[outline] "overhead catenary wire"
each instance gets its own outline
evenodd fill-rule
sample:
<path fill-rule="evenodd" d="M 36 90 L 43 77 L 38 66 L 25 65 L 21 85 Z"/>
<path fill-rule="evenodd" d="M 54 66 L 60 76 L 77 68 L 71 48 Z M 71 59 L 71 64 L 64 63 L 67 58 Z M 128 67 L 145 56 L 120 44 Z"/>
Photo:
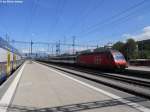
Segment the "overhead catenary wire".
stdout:
<path fill-rule="evenodd" d="M 117 18 L 114 20 L 108 22 L 108 23 L 105 23 L 96 28 L 83 34 L 84 36 L 88 34 L 92 34 L 92 32 L 96 32 L 97 31 L 97 32 L 100 32 L 100 29 L 104 29 L 104 27 L 106 27 L 111 24 L 112 25 L 112 24 L 116 24 L 113 26 L 113 28 L 117 26 L 117 23 L 123 23 L 126 22 L 135 15 L 135 13 L 139 13 L 137 12 L 138 11 L 138 9 L 132 12 L 131 12 L 128 14 L 124 16 L 123 17 Z M 82 36 L 82 37 L 84 37 Z M 144 7 L 145 8 L 145 7 Z M 82 34 L 81 34 L 82 35 Z"/>
<path fill-rule="evenodd" d="M 100 4 L 101 6 L 104 2 L 104 0 L 100 0 L 99 2 L 95 2 L 97 3 L 93 5 L 91 9 L 89 8 L 87 8 L 87 9 L 83 15 L 81 16 L 82 18 L 79 22 L 75 23 L 77 22 L 72 22 L 74 23 L 70 26 L 68 31 L 70 32 L 74 31 L 72 30 L 76 28 L 74 27 L 77 26 L 81 25 L 85 22 L 89 15 L 93 13 L 94 11 L 100 7 Z"/>
<path fill-rule="evenodd" d="M 30 10 L 28 18 L 26 16 L 26 25 L 24 29 L 24 31 L 25 33 L 23 34 L 32 33 L 30 32 L 32 31 L 31 28 L 33 24 L 33 18 L 36 16 L 38 5 L 39 0 L 33 0 L 31 6 L 31 10 Z M 31 36 L 30 38 L 32 38 Z M 24 36 L 25 35 L 23 35 L 23 36 Z"/>
<path fill-rule="evenodd" d="M 85 11 L 83 15 L 81 15 L 82 19 L 83 20 L 76 23 L 75 20 L 68 29 L 67 31 L 65 29 L 64 33 L 66 36 L 66 32 L 70 31 L 68 32 L 70 32 L 74 31 L 72 30 L 75 29 L 75 26 L 78 26 L 82 24 L 83 22 L 82 21 L 87 19 L 89 15 L 99 8 L 99 6 L 101 6 L 104 2 L 104 0 L 99 0 L 97 3 L 92 6 L 92 8 L 87 8 Z M 70 37 L 66 37 L 65 35 L 65 40 L 68 40 L 69 38 Z M 90 6 L 91 6 L 91 5 L 90 4 Z M 68 34 L 69 33 L 67 33 L 67 34 Z"/>
<path fill-rule="evenodd" d="M 117 27 L 117 28 L 119 32 L 118 23 L 122 24 L 126 24 L 127 22 L 132 20 L 133 19 L 134 19 L 139 16 L 139 11 L 142 9 L 137 9 L 136 11 L 128 15 L 124 18 L 120 18 L 117 20 L 110 23 L 108 24 L 113 24 L 113 29 Z M 148 8 L 149 10 L 150 7 L 148 6 L 149 7 L 144 7 L 144 9 Z M 136 31 L 133 32 L 135 33 L 140 32 L 138 30 Z M 145 13 L 144 11 L 142 14 Z M 100 27 L 103 28 L 105 27 Z M 139 25 L 138 23 L 137 25 Z M 115 33 L 114 31 L 113 33 Z M 148 11 L 148 10 L 147 9 L 147 11 Z"/>
<path fill-rule="evenodd" d="M 56 21 L 54 22 L 54 24 L 51 30 L 51 32 L 54 32 L 55 29 L 57 28 L 57 26 L 60 21 L 65 6 L 65 2 L 67 2 L 65 0 L 59 0 L 57 1 L 57 4 L 60 4 L 60 7 L 57 7 L 57 9 L 56 9 L 56 19 L 55 19 Z M 61 1 L 63 1 L 61 2 Z M 61 4 L 62 3 L 62 4 Z M 56 5 L 57 6 L 57 5 Z"/>
<path fill-rule="evenodd" d="M 132 6 L 133 9 L 134 7 L 134 10 L 132 9 L 131 12 L 127 13 L 129 15 L 122 16 L 118 18 L 117 16 L 116 19 L 114 15 L 114 20 L 111 20 L 107 22 L 103 22 L 105 23 L 101 25 L 98 25 L 100 26 L 90 31 L 84 33 L 80 33 L 82 34 L 76 36 L 80 37 L 82 36 L 83 37 L 88 34 L 92 34 L 96 31 L 100 31 L 99 32 L 101 31 L 98 29 L 101 29 L 99 28 L 104 29 L 104 27 L 108 26 L 106 25 L 114 24 L 119 23 L 117 22 L 122 23 L 126 22 L 134 15 L 136 15 L 134 14 L 139 12 L 140 9 L 141 11 L 141 7 L 140 6 L 144 5 L 145 2 L 148 2 L 144 0 L 143 1 L 135 5 L 133 6 L 135 7 Z M 132 8 L 130 7 L 131 8 L 127 8 L 125 11 L 124 9 L 124 12 L 127 11 L 127 9 L 129 10 L 130 9 Z M 125 22 L 120 22 L 123 20 Z M 114 25 L 115 28 L 117 25 Z M 123 14 L 119 13 L 122 15 L 125 15 Z M 144 8 L 146 8 L 145 6 Z M 98 39 L 97 41 L 99 41 Z"/>
<path fill-rule="evenodd" d="M 117 18 L 122 16 L 126 14 L 127 13 L 128 13 L 133 10 L 144 4 L 144 3 L 148 1 L 146 0 L 144 0 L 140 2 L 134 5 L 133 5 L 130 7 L 116 14 L 111 16 L 111 17 L 106 18 L 106 19 L 99 22 L 88 27 L 82 31 L 81 31 L 78 33 L 76 34 L 78 35 L 82 34 L 94 28 L 99 27 L 103 25 L 108 24 L 109 21 L 113 21 L 114 19 L 118 19 Z"/>

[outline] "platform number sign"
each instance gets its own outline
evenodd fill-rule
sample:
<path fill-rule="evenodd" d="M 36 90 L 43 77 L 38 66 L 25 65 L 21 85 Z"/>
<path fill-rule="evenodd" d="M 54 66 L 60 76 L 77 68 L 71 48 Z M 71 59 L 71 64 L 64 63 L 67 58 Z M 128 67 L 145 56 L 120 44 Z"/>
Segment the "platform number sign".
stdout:
<path fill-rule="evenodd" d="M 96 56 L 95 60 L 95 64 L 100 64 L 101 62 L 101 57 L 100 56 Z"/>

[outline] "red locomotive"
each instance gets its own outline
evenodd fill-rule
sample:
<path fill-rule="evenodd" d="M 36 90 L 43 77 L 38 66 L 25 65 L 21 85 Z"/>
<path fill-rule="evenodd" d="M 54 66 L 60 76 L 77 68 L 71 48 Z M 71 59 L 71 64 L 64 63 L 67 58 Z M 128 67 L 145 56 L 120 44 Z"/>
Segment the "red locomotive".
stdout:
<path fill-rule="evenodd" d="M 127 67 L 127 63 L 123 55 L 119 52 L 115 50 L 105 50 L 97 52 L 83 53 L 76 56 L 63 56 L 51 57 L 50 56 L 49 61 L 57 63 L 63 63 L 72 64 L 76 64 L 82 66 L 98 68 L 105 69 L 123 69 Z"/>
<path fill-rule="evenodd" d="M 119 68 L 125 68 L 127 67 L 127 63 L 124 57 L 120 52 L 113 50 L 107 50 L 105 51 L 98 52 L 88 53 L 82 54 L 78 56 L 77 57 L 77 64 L 85 66 L 100 68 L 108 69 Z"/>

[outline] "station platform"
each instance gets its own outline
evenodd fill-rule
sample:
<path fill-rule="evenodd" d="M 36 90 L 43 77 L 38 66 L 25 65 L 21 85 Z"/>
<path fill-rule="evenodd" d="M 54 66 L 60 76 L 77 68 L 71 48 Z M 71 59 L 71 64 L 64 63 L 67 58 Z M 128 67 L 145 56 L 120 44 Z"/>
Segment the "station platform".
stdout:
<path fill-rule="evenodd" d="M 6 91 L 7 97 L 5 94 L 3 97 L 0 102 L 2 106 L 3 101 L 6 105 L 9 101 L 8 107 L 3 108 L 2 107 L 0 112 L 7 112 L 5 111 L 12 112 L 46 112 L 77 112 L 75 111 L 82 112 L 111 112 L 109 111 L 118 112 L 149 112 L 150 110 L 150 109 L 144 107 L 136 103 L 131 102 L 125 99 L 120 98 L 120 97 L 107 92 L 86 83 L 80 81 L 74 78 L 49 67 L 40 64 L 35 62 L 25 62 L 21 69 L 16 76 L 19 79 L 13 81 L 12 85 L 10 85 L 9 89 L 11 90 L 7 93 Z M 14 95 L 9 95 L 9 94 L 13 94 Z M 8 96 L 12 96 L 11 98 Z M 14 88 L 16 89 L 11 89 Z M 11 92 L 14 91 L 13 93 Z"/>
<path fill-rule="evenodd" d="M 143 71 L 150 72 L 150 67 L 142 66 L 130 66 L 126 69 L 130 70 Z"/>

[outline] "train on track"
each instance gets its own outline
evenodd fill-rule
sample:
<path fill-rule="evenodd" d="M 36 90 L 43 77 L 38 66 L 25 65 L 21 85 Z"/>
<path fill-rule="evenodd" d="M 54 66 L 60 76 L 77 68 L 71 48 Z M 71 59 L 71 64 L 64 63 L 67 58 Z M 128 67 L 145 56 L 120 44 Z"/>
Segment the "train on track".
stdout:
<path fill-rule="evenodd" d="M 1 38 L 0 39 L 0 84 L 3 82 L 10 76 L 12 72 L 18 68 L 23 62 L 22 56 L 21 55 L 16 49 L 11 46 L 5 41 Z"/>
<path fill-rule="evenodd" d="M 113 50 L 107 49 L 109 50 L 104 50 L 97 52 L 82 53 L 78 55 L 62 56 L 49 57 L 48 60 L 44 60 L 47 61 L 55 63 L 60 63 L 71 64 L 75 64 L 80 66 L 96 68 L 103 69 L 125 69 L 127 67 L 127 63 L 123 55 L 119 52 L 115 50 Z"/>

